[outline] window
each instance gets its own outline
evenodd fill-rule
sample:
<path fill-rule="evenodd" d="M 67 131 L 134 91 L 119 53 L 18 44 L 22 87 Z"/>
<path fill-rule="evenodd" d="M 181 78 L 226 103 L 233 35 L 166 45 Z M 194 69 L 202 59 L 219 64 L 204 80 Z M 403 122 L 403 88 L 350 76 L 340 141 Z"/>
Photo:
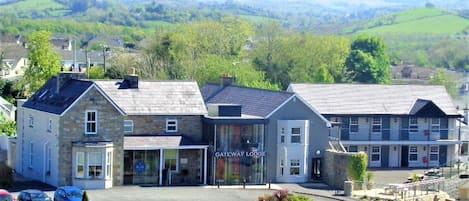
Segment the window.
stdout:
<path fill-rule="evenodd" d="M 350 121 L 349 127 L 350 133 L 357 133 L 359 131 L 358 118 L 359 117 L 352 117 L 351 116 Z"/>
<path fill-rule="evenodd" d="M 417 161 L 418 159 L 418 155 L 417 150 L 418 152 L 417 146 L 410 146 L 409 153 L 410 151 L 409 156 L 409 161 Z"/>
<path fill-rule="evenodd" d="M 78 178 L 84 178 L 84 167 L 85 169 L 84 160 L 85 156 L 84 152 L 76 152 L 76 170 L 75 177 Z"/>
<path fill-rule="evenodd" d="M 85 134 L 96 134 L 97 132 L 97 111 L 88 111 L 86 112 L 85 123 Z"/>
<path fill-rule="evenodd" d="M 49 119 L 48 124 L 47 131 L 50 132 L 52 131 L 52 121 L 53 120 Z"/>
<path fill-rule="evenodd" d="M 168 120 L 170 119 L 166 120 L 166 132 L 177 132 L 178 130 L 177 124 L 177 120 L 171 119 L 172 120 Z"/>
<path fill-rule="evenodd" d="M 418 123 L 417 118 L 413 117 L 410 117 L 409 122 L 409 132 L 415 133 L 418 132 Z"/>
<path fill-rule="evenodd" d="M 291 143 L 301 143 L 301 128 L 291 128 Z"/>
<path fill-rule="evenodd" d="M 29 123 L 29 127 L 32 127 L 30 128 L 34 127 L 34 119 L 32 115 L 29 115 L 29 119 L 28 117 Z"/>
<path fill-rule="evenodd" d="M 372 132 L 374 133 L 378 133 L 382 132 L 382 119 L 379 117 L 373 117 L 372 122 Z"/>
<path fill-rule="evenodd" d="M 133 131 L 133 121 L 131 120 L 124 120 L 124 132 L 127 133 L 132 133 Z"/>
<path fill-rule="evenodd" d="M 280 176 L 284 176 L 284 160 L 280 160 Z"/>
<path fill-rule="evenodd" d="M 102 176 L 102 153 L 100 152 L 89 152 L 88 155 L 88 167 L 87 165 L 88 171 L 88 177 L 91 178 L 101 178 Z"/>
<path fill-rule="evenodd" d="M 281 128 L 280 143 L 284 143 L 285 141 L 285 128 Z"/>
<path fill-rule="evenodd" d="M 356 146 L 349 146 L 348 148 L 348 152 L 358 152 L 358 147 Z"/>
<path fill-rule="evenodd" d="M 112 152 L 106 152 L 106 178 L 112 178 Z"/>
<path fill-rule="evenodd" d="M 430 149 L 430 161 L 438 161 L 439 155 L 438 157 L 439 151 L 439 147 L 437 146 L 431 146 Z"/>
<path fill-rule="evenodd" d="M 372 161 L 380 161 L 380 147 L 378 146 L 372 146 L 371 162 Z"/>
<path fill-rule="evenodd" d="M 29 167 L 32 168 L 33 168 L 33 155 L 34 149 L 33 151 L 34 146 L 33 142 L 30 142 L 29 162 Z"/>
<path fill-rule="evenodd" d="M 296 159 L 292 159 L 290 165 L 290 175 L 300 175 L 300 160 Z"/>
<path fill-rule="evenodd" d="M 461 147 L 460 150 L 461 155 L 466 156 L 468 155 L 469 142 L 467 141 L 462 141 Z"/>
<path fill-rule="evenodd" d="M 49 147 L 47 147 L 47 160 L 46 173 L 47 171 L 50 175 L 51 167 L 51 148 Z"/>
<path fill-rule="evenodd" d="M 165 166 L 165 168 L 173 172 L 177 172 L 178 170 L 178 162 L 177 164 L 178 158 L 178 150 L 164 150 Z"/>
<path fill-rule="evenodd" d="M 431 127 L 431 132 L 434 133 L 439 133 L 440 131 L 440 119 L 438 118 L 432 118 Z"/>

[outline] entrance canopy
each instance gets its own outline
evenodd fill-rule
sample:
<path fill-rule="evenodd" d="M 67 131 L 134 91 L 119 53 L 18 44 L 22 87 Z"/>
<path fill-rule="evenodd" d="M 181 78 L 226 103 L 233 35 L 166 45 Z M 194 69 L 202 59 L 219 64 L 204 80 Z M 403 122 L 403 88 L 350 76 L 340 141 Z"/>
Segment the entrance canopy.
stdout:
<path fill-rule="evenodd" d="M 190 142 L 190 141 L 182 136 L 124 136 L 124 150 L 146 150 L 169 149 L 203 149 L 208 147 L 208 145 L 195 144 Z"/>

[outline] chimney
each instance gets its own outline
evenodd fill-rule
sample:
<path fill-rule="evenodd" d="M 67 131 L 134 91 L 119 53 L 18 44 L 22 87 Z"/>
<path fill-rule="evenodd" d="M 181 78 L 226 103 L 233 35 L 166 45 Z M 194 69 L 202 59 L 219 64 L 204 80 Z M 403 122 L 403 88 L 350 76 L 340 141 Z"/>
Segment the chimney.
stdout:
<path fill-rule="evenodd" d="M 233 83 L 237 80 L 236 79 L 235 77 L 230 75 L 227 73 L 225 73 L 221 78 L 221 87 L 229 86 L 233 84 L 235 84 Z"/>
<path fill-rule="evenodd" d="M 85 79 L 86 77 L 86 75 L 82 73 L 78 72 L 60 72 L 57 77 L 57 84 L 56 93 L 59 93 L 63 85 L 68 81 L 72 79 L 80 80 L 81 79 Z"/>
<path fill-rule="evenodd" d="M 124 80 L 121 84 L 119 88 L 120 89 L 138 89 L 138 75 L 135 74 L 135 68 L 131 68 L 132 72 L 124 78 Z"/>

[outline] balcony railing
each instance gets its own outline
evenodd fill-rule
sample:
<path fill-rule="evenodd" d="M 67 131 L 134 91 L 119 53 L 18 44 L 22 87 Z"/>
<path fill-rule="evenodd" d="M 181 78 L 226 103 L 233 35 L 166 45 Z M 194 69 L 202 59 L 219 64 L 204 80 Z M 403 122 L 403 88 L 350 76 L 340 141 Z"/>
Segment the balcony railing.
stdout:
<path fill-rule="evenodd" d="M 414 130 L 406 128 L 401 128 L 399 129 L 383 129 L 379 132 L 363 131 L 359 130 L 359 132 L 348 132 L 348 129 L 341 129 L 340 134 L 337 129 L 331 132 L 330 137 L 333 138 L 339 138 L 342 140 L 349 140 L 360 141 L 377 140 L 390 141 L 397 140 L 424 141 L 447 140 L 458 140 L 458 129 L 441 129 L 437 132 L 426 129 L 414 131 Z"/>

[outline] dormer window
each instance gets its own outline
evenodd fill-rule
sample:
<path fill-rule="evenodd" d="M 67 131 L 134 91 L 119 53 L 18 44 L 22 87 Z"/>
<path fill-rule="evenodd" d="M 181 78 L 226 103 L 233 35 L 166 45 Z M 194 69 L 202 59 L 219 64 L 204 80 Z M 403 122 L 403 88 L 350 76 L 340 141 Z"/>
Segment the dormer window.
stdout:
<path fill-rule="evenodd" d="M 166 132 L 176 132 L 178 131 L 177 120 L 175 119 L 167 119 L 166 122 Z"/>
<path fill-rule="evenodd" d="M 85 134 L 96 134 L 97 132 L 97 111 L 95 110 L 88 110 L 90 111 L 86 111 L 85 120 Z"/>

